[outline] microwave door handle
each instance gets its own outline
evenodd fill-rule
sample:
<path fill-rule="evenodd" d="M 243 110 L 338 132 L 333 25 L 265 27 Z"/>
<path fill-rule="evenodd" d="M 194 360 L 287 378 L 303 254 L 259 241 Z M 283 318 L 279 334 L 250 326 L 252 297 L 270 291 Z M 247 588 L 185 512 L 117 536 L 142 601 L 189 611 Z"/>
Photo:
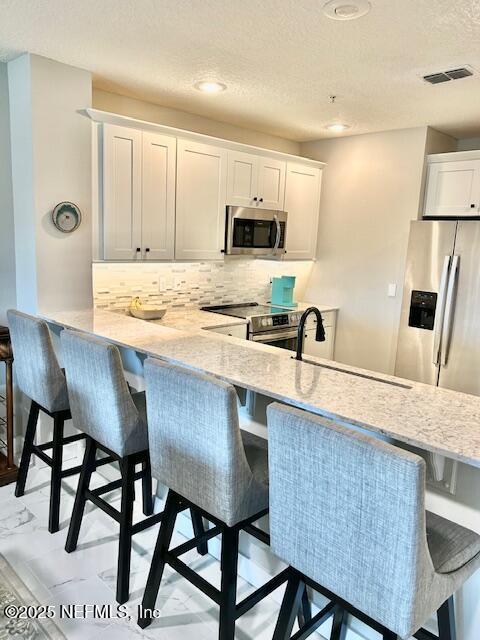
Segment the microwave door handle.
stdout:
<path fill-rule="evenodd" d="M 279 248 L 280 241 L 281 237 L 281 227 L 278 219 L 278 215 L 274 213 L 274 220 L 276 224 L 276 237 L 273 252 L 274 255 L 276 255 Z"/>
<path fill-rule="evenodd" d="M 450 270 L 445 307 L 445 317 L 442 332 L 440 365 L 446 365 L 449 351 L 451 333 L 454 311 L 454 304 L 455 292 L 459 262 L 459 256 L 454 254 L 452 261 L 452 265 Z"/>
<path fill-rule="evenodd" d="M 434 365 L 439 365 L 440 348 L 442 331 L 445 311 L 446 294 L 448 275 L 450 266 L 451 256 L 445 255 L 440 283 L 438 300 L 436 309 L 436 313 L 434 327 L 434 339 L 432 361 Z"/>

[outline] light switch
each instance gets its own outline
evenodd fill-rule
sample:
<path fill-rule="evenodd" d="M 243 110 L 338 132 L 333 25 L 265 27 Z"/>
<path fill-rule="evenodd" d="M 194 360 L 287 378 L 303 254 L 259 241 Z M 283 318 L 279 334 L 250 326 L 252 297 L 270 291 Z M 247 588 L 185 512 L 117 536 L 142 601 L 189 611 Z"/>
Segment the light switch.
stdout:
<path fill-rule="evenodd" d="M 387 293 L 388 297 L 396 297 L 396 293 L 397 287 L 396 283 L 389 283 L 388 286 L 388 291 Z"/>

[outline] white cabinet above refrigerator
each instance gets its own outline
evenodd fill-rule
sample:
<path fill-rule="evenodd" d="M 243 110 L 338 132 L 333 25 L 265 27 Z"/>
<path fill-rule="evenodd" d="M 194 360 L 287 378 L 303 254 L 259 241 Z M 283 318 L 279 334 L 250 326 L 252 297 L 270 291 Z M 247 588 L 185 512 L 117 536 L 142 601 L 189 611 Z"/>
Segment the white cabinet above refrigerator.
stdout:
<path fill-rule="evenodd" d="M 429 155 L 427 161 L 427 176 L 425 196 L 424 217 L 441 218 L 465 218 L 478 217 L 480 213 L 480 151 L 461 152 Z"/>

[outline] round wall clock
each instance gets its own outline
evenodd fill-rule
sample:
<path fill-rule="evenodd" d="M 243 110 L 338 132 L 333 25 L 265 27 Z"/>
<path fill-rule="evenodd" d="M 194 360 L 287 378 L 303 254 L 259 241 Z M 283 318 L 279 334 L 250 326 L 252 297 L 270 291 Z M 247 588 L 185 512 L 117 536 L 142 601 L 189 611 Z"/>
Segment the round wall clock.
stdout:
<path fill-rule="evenodd" d="M 70 233 L 76 230 L 79 226 L 81 222 L 81 212 L 77 205 L 71 202 L 63 202 L 56 205 L 52 213 L 52 217 L 53 223 L 58 230 L 64 233 Z"/>

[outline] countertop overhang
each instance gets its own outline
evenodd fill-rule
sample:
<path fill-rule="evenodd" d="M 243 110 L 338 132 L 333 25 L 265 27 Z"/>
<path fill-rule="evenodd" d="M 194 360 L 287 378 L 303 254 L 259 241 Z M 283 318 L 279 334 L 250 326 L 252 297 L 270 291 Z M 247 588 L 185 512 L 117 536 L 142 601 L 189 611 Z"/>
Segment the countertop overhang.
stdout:
<path fill-rule="evenodd" d="M 92 334 L 145 355 L 155 357 L 213 375 L 228 382 L 328 418 L 345 426 L 358 426 L 370 431 L 431 452 L 438 453 L 467 464 L 480 467 L 480 397 L 430 386 L 317 358 L 307 357 L 312 361 L 324 366 L 294 360 L 290 352 L 247 341 L 200 330 L 180 330 L 107 311 L 89 309 L 80 311 L 58 311 L 40 314 L 50 323 Z"/>

